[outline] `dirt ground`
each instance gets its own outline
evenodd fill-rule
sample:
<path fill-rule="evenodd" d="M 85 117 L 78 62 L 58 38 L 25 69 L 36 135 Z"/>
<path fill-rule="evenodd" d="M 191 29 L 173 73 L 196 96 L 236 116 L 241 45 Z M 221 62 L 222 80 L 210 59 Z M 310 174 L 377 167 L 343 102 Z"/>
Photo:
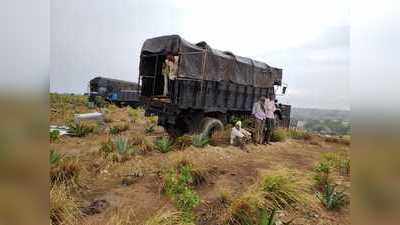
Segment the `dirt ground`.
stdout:
<path fill-rule="evenodd" d="M 284 142 L 276 142 L 269 146 L 251 144 L 247 145 L 248 152 L 243 151 L 236 147 L 227 145 L 215 146 L 208 146 L 204 148 L 188 147 L 182 151 L 173 151 L 166 153 L 161 153 L 155 150 L 135 156 L 124 162 L 111 163 L 102 157 L 98 153 L 102 143 L 110 136 L 105 130 L 96 134 L 92 133 L 85 137 L 75 137 L 63 136 L 57 141 L 51 144 L 51 148 L 67 156 L 72 156 L 77 158 L 81 167 L 78 182 L 78 186 L 73 193 L 83 207 L 88 206 L 97 200 L 104 200 L 107 204 L 100 212 L 85 216 L 79 224 L 106 224 L 114 213 L 128 210 L 134 216 L 130 217 L 132 224 L 142 224 L 157 213 L 161 211 L 175 210 L 171 200 L 161 193 L 160 174 L 164 169 L 183 159 L 190 161 L 198 168 L 204 169 L 207 173 L 205 182 L 195 188 L 201 199 L 200 205 L 195 208 L 194 212 L 197 217 L 204 216 L 210 205 L 221 191 L 229 192 L 233 197 L 240 195 L 259 180 L 261 174 L 285 168 L 295 171 L 299 178 L 308 183 L 312 180 L 313 168 L 321 159 L 322 153 L 333 152 L 349 154 L 349 146 L 339 143 L 325 142 L 322 138 L 315 136 L 311 140 L 297 140 L 289 139 Z M 297 217 L 292 224 L 350 224 L 349 215 L 349 205 L 339 211 L 329 211 L 325 209 L 311 190 L 306 190 L 310 200 L 307 206 L 292 212 L 281 212 L 283 217 Z M 132 122 L 124 109 L 115 109 L 113 116 L 114 121 L 125 121 L 129 123 L 129 129 L 119 135 L 129 138 L 139 134 L 144 135 L 144 122 Z M 150 141 L 165 134 L 162 128 L 157 128 L 153 133 L 145 135 Z M 350 177 L 336 176 L 337 180 L 343 187 L 350 188 Z M 60 125 L 60 119 L 53 119 Z M 129 184 L 123 183 L 129 178 Z"/>

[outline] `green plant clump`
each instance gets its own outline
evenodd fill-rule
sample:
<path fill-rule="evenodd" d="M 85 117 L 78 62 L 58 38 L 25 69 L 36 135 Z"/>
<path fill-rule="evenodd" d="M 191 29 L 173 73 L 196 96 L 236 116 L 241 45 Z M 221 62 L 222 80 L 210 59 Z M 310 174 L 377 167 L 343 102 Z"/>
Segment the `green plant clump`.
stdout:
<path fill-rule="evenodd" d="M 110 134 L 115 135 L 120 133 L 129 129 L 129 124 L 127 123 L 119 123 L 115 125 L 110 127 Z"/>
<path fill-rule="evenodd" d="M 331 184 L 327 184 L 321 193 L 318 192 L 316 196 L 321 202 L 328 210 L 336 210 L 342 208 L 347 202 L 347 195 L 343 192 L 345 191 L 337 191 L 335 190 L 337 186 Z"/>
<path fill-rule="evenodd" d="M 190 164 L 185 164 L 187 165 L 178 166 L 175 170 L 171 170 L 166 174 L 165 179 L 165 183 L 164 190 L 167 196 L 171 197 L 174 201 L 177 208 L 183 212 L 186 221 L 189 222 L 193 220 L 193 215 L 192 211 L 194 207 L 195 207 L 200 203 L 200 199 L 196 192 L 192 189 L 191 184 L 193 181 L 192 172 L 192 168 Z"/>
<path fill-rule="evenodd" d="M 71 134 L 74 136 L 79 137 L 83 137 L 89 134 L 90 133 L 94 132 L 95 128 L 97 128 L 93 124 L 85 122 L 80 122 L 76 123 L 72 123 L 69 125 Z"/>
<path fill-rule="evenodd" d="M 62 158 L 62 155 L 54 150 L 51 150 L 50 153 L 49 162 L 51 166 L 54 165 L 58 164 Z"/>
<path fill-rule="evenodd" d="M 194 135 L 192 139 L 192 145 L 196 147 L 202 148 L 208 145 L 210 141 L 210 139 L 209 138 L 205 136 L 200 134 L 201 135 Z"/>
<path fill-rule="evenodd" d="M 287 134 L 285 130 L 281 129 L 275 129 L 272 133 L 271 137 L 271 141 L 274 142 L 284 142 L 287 138 Z"/>
<path fill-rule="evenodd" d="M 315 175 L 314 176 L 314 180 L 316 184 L 316 187 L 320 190 L 324 189 L 325 186 L 330 183 L 330 176 L 332 168 L 332 166 L 330 163 L 326 162 L 319 162 L 314 168 Z"/>
<path fill-rule="evenodd" d="M 49 136 L 51 144 L 52 143 L 58 141 L 60 137 L 60 133 L 59 130 L 51 130 L 53 131 L 49 131 Z"/>
<path fill-rule="evenodd" d="M 161 138 L 156 140 L 155 142 L 155 146 L 160 152 L 165 153 L 166 153 L 172 150 L 172 148 L 173 142 L 167 137 L 163 137 Z"/>

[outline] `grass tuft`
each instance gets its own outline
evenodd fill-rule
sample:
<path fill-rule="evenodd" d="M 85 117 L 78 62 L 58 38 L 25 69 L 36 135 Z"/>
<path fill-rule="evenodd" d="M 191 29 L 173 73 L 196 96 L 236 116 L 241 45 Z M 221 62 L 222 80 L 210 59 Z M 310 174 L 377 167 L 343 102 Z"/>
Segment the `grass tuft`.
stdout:
<path fill-rule="evenodd" d="M 63 184 L 53 185 L 50 190 L 50 225 L 67 224 L 76 224 L 81 216 L 78 201 L 72 197 L 67 187 Z"/>
<path fill-rule="evenodd" d="M 210 139 L 209 138 L 205 136 L 200 134 L 201 135 L 194 135 L 192 139 L 192 145 L 196 147 L 202 148 L 208 145 L 210 141 Z"/>
<path fill-rule="evenodd" d="M 93 133 L 98 127 L 98 124 L 92 121 L 80 121 L 82 122 L 75 123 L 71 123 L 69 124 L 70 132 L 73 136 L 80 137 L 84 137 L 88 135 L 89 133 Z"/>
<path fill-rule="evenodd" d="M 275 174 L 265 176 L 262 181 L 261 186 L 264 196 L 270 203 L 269 209 L 276 208 L 283 209 L 287 207 L 292 206 L 295 204 L 302 203 L 304 202 L 304 197 L 301 195 L 302 191 L 300 188 L 300 186 L 294 178 L 290 173 L 286 171 L 282 171 Z"/>
<path fill-rule="evenodd" d="M 162 153 L 166 153 L 172 150 L 173 142 L 167 137 L 163 137 L 158 139 L 155 141 L 155 147 Z"/>
<path fill-rule="evenodd" d="M 272 132 L 271 139 L 272 142 L 282 142 L 286 141 L 287 137 L 287 134 L 285 130 L 280 128 L 279 128 L 277 129 L 276 129 Z"/>
<path fill-rule="evenodd" d="M 129 124 L 127 123 L 121 122 L 119 123 L 118 123 L 110 127 L 110 134 L 115 135 L 120 133 L 129 129 Z"/>
<path fill-rule="evenodd" d="M 58 130 L 52 130 L 54 131 L 49 131 L 50 144 L 51 143 L 57 142 L 60 138 L 60 131 Z"/>

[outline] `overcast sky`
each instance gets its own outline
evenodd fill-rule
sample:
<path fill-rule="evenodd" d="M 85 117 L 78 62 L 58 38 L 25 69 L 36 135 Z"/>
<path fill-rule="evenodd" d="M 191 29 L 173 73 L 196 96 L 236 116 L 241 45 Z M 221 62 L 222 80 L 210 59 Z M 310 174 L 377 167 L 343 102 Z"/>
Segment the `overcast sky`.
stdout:
<path fill-rule="evenodd" d="M 137 81 L 140 49 L 145 39 L 161 35 L 178 34 L 191 43 L 205 41 L 214 48 L 230 51 L 238 55 L 252 58 L 283 69 L 283 81 L 288 84 L 288 93 L 279 99 L 296 107 L 305 107 L 339 109 L 350 109 L 349 90 L 349 8 L 348 1 L 323 1 L 319 0 L 289 1 L 250 1 L 223 1 L 207 0 L 199 1 L 177 0 L 173 1 L 155 0 L 113 0 L 51 0 L 50 49 L 50 91 L 81 93 L 86 92 L 88 80 L 99 75 L 133 81 Z"/>

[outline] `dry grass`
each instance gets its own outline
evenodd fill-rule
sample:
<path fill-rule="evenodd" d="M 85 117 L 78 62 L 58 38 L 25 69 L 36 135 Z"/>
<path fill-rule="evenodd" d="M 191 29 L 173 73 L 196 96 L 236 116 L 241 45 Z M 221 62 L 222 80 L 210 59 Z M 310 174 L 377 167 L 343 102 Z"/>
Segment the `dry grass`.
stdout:
<path fill-rule="evenodd" d="M 134 220 L 135 216 L 132 210 L 127 210 L 123 211 L 119 209 L 116 209 L 112 214 L 109 219 L 106 223 L 106 225 L 136 225 L 135 221 Z"/>
<path fill-rule="evenodd" d="M 154 150 L 154 145 L 145 135 L 139 134 L 134 134 L 129 140 L 130 144 L 136 149 L 137 153 L 142 154 L 146 154 Z"/>
<path fill-rule="evenodd" d="M 184 216 L 184 214 L 180 212 L 167 211 L 165 212 L 160 211 L 154 216 L 147 220 L 144 224 L 145 225 L 194 225 L 194 223 L 185 221 Z"/>
<path fill-rule="evenodd" d="M 71 196 L 70 192 L 65 184 L 60 184 L 58 185 L 53 185 L 50 190 L 50 216 L 51 224 L 54 225 L 64 224 L 67 225 L 78 224 L 78 222 L 81 217 L 80 209 L 79 208 L 80 206 L 78 202 L 75 198 Z"/>
<path fill-rule="evenodd" d="M 79 173 L 81 169 L 78 158 L 68 157 L 64 157 L 58 162 L 51 166 L 50 171 L 50 179 L 52 183 L 68 183 L 77 184 Z"/>
<path fill-rule="evenodd" d="M 332 143 L 341 144 L 349 146 L 351 143 L 351 139 L 349 138 L 332 137 L 325 137 L 324 140 L 325 142 Z"/>
<path fill-rule="evenodd" d="M 303 186 L 295 176 L 293 172 L 285 169 L 282 169 L 263 176 L 261 183 L 261 189 L 265 198 L 268 202 L 268 208 L 272 209 L 275 208 L 283 209 L 289 207 L 300 204 L 304 204 L 306 199 L 303 193 L 305 192 Z"/>

